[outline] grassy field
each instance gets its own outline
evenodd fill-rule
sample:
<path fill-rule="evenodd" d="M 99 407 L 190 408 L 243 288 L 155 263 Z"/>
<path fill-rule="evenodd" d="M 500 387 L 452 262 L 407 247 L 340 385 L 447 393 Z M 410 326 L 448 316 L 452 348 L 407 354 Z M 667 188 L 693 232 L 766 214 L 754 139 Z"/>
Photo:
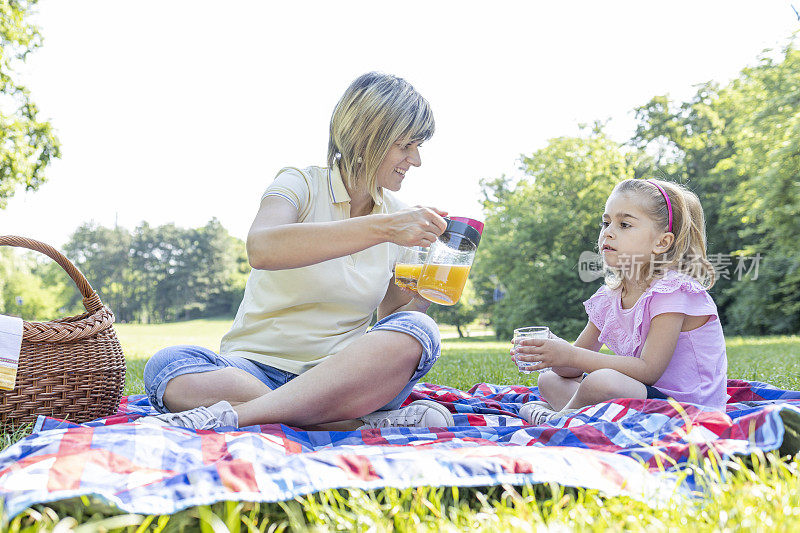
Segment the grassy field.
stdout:
<path fill-rule="evenodd" d="M 285 531 L 367 530 L 372 531 L 687 531 L 800 531 L 800 465 L 797 457 L 779 458 L 769 455 L 738 462 L 725 480 L 701 465 L 699 475 L 708 485 L 709 498 L 697 501 L 677 500 L 658 509 L 626 497 L 602 497 L 597 491 L 549 485 L 517 487 L 387 489 L 378 491 L 342 490 L 325 492 L 287 502 L 271 504 L 228 502 L 192 508 L 169 516 L 145 516 L 119 513 L 87 498 L 33 507 L 9 522 L 2 522 L 2 531 L 22 532 L 46 530 L 73 531 Z M 508 358 L 508 342 L 501 342 L 489 336 L 444 340 L 442 357 L 425 380 L 468 390 L 476 382 L 535 385 L 536 377 L 520 375 Z M 116 327 L 129 363 L 125 394 L 143 393 L 142 370 L 147 358 L 161 347 L 183 343 L 198 344 L 215 350 L 230 321 L 201 320 L 183 323 L 147 326 L 122 324 Z M 800 337 L 728 338 L 729 377 L 769 382 L 782 388 L 800 390 Z M 5 436 L 4 445 L 22 436 Z"/>

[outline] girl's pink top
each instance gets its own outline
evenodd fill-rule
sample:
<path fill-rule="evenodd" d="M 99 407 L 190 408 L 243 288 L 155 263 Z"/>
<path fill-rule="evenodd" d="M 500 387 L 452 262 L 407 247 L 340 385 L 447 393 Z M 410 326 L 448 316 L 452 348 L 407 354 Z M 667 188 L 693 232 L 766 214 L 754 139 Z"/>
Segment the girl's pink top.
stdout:
<path fill-rule="evenodd" d="M 694 403 L 723 410 L 726 400 L 727 361 L 724 337 L 716 306 L 708 291 L 692 278 L 674 271 L 668 271 L 663 278 L 654 281 L 631 309 L 621 308 L 621 290 L 611 290 L 605 284 L 588 300 L 584 303 L 589 319 L 600 331 L 599 339 L 616 355 L 639 357 L 647 337 L 652 319 L 662 313 L 676 312 L 694 316 L 711 316 L 704 325 L 696 329 L 680 333 L 675 351 L 664 373 L 653 386 L 679 402 Z"/>

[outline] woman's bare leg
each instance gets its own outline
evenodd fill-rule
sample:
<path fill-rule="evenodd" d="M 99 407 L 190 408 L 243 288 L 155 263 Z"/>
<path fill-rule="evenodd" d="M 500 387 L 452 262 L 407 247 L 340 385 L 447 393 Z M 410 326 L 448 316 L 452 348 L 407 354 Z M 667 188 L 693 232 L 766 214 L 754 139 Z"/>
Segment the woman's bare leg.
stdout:
<path fill-rule="evenodd" d="M 236 405 L 246 402 L 270 392 L 270 388 L 253 375 L 242 369 L 233 367 L 228 367 L 206 372 L 180 375 L 169 381 L 164 391 L 163 402 L 170 412 L 178 412 L 201 406 L 210 406 L 222 400 L 226 400 L 232 405 Z"/>
<path fill-rule="evenodd" d="M 324 425 L 327 430 L 353 429 L 364 423 L 354 420 L 381 407 L 397 396 L 413 375 L 419 363 L 423 351 L 419 341 L 407 334 L 393 331 L 379 330 L 370 332 L 316 366 L 273 391 L 253 376 L 242 370 L 231 368 L 195 374 L 185 374 L 170 380 L 165 389 L 164 404 L 173 412 L 216 403 L 224 399 L 232 404 L 237 412 L 240 427 L 256 424 L 279 423 L 302 427 Z"/>
<path fill-rule="evenodd" d="M 414 374 L 422 354 L 422 346 L 413 336 L 394 331 L 380 330 L 368 333 L 336 354 L 277 389 L 248 402 L 235 406 L 241 426 L 278 422 L 296 426 L 318 425 L 329 422 L 351 420 L 372 412 L 386 404 L 400 393 Z"/>

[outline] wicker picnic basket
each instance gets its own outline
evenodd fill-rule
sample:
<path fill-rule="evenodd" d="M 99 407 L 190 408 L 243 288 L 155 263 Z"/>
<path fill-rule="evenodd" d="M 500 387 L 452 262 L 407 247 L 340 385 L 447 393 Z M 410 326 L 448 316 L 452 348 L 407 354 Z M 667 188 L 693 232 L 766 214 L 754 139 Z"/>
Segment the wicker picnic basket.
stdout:
<path fill-rule="evenodd" d="M 113 327 L 114 315 L 101 301 L 84 276 L 66 257 L 50 246 L 35 240 L 14 236 L 0 236 L 0 245 L 27 248 L 47 255 L 63 268 L 76 284 L 82 296 L 86 313 L 47 322 L 24 322 L 22 343 L 15 388 L 11 391 L 0 391 L 0 424 L 4 431 L 36 420 L 39 414 L 79 423 L 111 415 L 117 411 L 124 384 L 126 367 L 122 349 Z"/>

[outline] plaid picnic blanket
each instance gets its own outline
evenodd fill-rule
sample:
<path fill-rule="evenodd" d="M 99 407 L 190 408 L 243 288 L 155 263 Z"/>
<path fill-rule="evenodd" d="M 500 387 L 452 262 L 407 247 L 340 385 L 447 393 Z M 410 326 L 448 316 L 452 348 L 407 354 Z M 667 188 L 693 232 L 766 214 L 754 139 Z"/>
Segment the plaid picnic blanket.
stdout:
<path fill-rule="evenodd" d="M 538 398 L 538 388 L 477 384 L 469 392 L 427 383 L 418 385 L 407 402 L 425 398 L 444 403 L 454 414 L 455 426 L 447 428 L 398 428 L 345 432 L 305 431 L 283 425 L 254 426 L 228 432 L 196 431 L 132 423 L 136 418 L 154 412 L 144 395 L 123 398 L 117 415 L 81 425 L 40 417 L 32 434 L 0 452 L 0 490 L 6 515 L 11 517 L 33 504 L 92 494 L 128 512 L 168 515 L 186 507 L 226 500 L 251 501 L 280 501 L 330 488 L 351 487 L 369 489 L 386 487 L 519 485 L 549 482 L 597 489 L 608 495 L 624 494 L 655 502 L 685 489 L 686 481 L 677 482 L 672 470 L 689 459 L 692 447 L 701 454 L 716 453 L 723 458 L 758 450 L 794 453 L 800 450 L 800 392 L 781 390 L 764 383 L 728 380 L 729 401 L 726 414 L 662 400 L 621 399 L 592 406 L 542 426 L 529 426 L 516 415 L 523 402 Z"/>

